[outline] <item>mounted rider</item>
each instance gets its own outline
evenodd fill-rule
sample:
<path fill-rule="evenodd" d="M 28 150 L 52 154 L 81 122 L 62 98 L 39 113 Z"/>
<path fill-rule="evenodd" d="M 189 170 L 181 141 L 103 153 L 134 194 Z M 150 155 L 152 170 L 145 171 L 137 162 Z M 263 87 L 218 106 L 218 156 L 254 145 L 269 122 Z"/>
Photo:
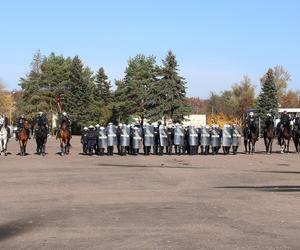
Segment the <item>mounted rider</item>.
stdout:
<path fill-rule="evenodd" d="M 35 121 L 35 126 L 38 127 L 45 127 L 47 132 L 47 135 L 49 130 L 48 120 L 46 114 L 40 111 L 40 113 L 39 111 Z"/>
<path fill-rule="evenodd" d="M 25 123 L 29 121 L 26 119 L 24 114 L 21 114 L 17 119 L 16 126 L 17 124 L 16 137 L 16 141 L 18 141 L 18 135 L 21 128 L 25 128 L 26 133 L 29 139 L 30 139 L 30 130 L 29 128 L 25 126 Z"/>
<path fill-rule="evenodd" d="M 297 113 L 294 119 L 294 127 L 298 127 L 299 130 L 300 126 L 300 113 Z"/>
<path fill-rule="evenodd" d="M 266 118 L 265 121 L 265 128 L 272 126 L 274 127 L 274 119 L 271 113 L 268 113 Z"/>
<path fill-rule="evenodd" d="M 66 112 L 62 112 L 62 116 L 61 114 L 59 125 L 60 123 L 60 128 L 62 128 L 62 125 L 65 123 L 67 127 L 70 131 L 71 134 L 71 127 L 72 123 L 71 120 Z"/>
<path fill-rule="evenodd" d="M 255 127 L 256 126 L 257 118 L 254 114 L 253 112 L 250 112 L 246 119 L 246 126 L 247 128 L 251 128 L 253 126 Z"/>
<path fill-rule="evenodd" d="M 8 138 L 12 137 L 10 135 L 10 129 L 8 125 L 9 125 L 9 122 L 7 116 L 3 113 L 4 114 L 0 115 L 0 120 L 2 117 L 3 121 L 3 126 L 7 131 Z"/>
<path fill-rule="evenodd" d="M 290 124 L 291 118 L 289 114 L 288 114 L 286 110 L 281 114 L 281 115 L 279 123 L 277 125 L 277 129 L 278 133 L 282 132 L 284 128 L 285 125 Z"/>

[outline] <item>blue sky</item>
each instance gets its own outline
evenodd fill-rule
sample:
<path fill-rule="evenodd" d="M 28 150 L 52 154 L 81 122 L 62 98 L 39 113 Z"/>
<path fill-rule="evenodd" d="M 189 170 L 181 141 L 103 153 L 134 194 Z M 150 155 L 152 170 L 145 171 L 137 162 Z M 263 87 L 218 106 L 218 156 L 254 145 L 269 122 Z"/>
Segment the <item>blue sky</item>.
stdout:
<path fill-rule="evenodd" d="M 103 66 L 111 80 L 123 78 L 128 58 L 140 53 L 147 55 L 155 55 L 159 64 L 170 48 L 176 55 L 180 65 L 181 75 L 187 79 L 187 92 L 189 96 L 209 97 L 210 91 L 218 92 L 229 88 L 232 84 L 241 80 L 244 75 L 248 75 L 258 87 L 260 78 L 269 68 L 278 65 L 283 65 L 291 73 L 292 81 L 289 85 L 291 89 L 300 89 L 300 31 L 300 1 L 253 0 L 249 1 L 227 0 L 198 1 L 194 0 L 186 1 L 157 0 L 147 1 L 130 0 L 126 1 L 89 1 L 35 1 L 29 0 L 25 1 L 2 1 L 0 12 L 0 78 L 10 90 L 18 87 L 19 78 L 27 73 L 34 52 L 39 48 L 44 56 L 52 52 L 69 56 L 79 55 L 85 63 L 95 71 L 98 67 Z"/>

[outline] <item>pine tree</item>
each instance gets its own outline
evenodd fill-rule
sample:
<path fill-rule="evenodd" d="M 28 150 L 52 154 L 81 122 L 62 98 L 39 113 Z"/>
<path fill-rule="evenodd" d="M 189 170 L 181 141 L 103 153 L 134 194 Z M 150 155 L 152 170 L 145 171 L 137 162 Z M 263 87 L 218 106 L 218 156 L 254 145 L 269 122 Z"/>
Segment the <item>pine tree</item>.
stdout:
<path fill-rule="evenodd" d="M 142 124 L 146 113 L 145 103 L 148 95 L 149 88 L 152 82 L 155 81 L 156 75 L 157 74 L 155 62 L 155 57 L 151 56 L 147 57 L 145 55 L 139 54 L 133 58 L 129 59 L 127 69 L 126 67 L 125 73 L 124 84 L 124 88 L 128 102 L 129 115 L 135 116 L 140 118 Z"/>
<path fill-rule="evenodd" d="M 97 108 L 98 112 L 98 115 L 97 113 L 99 123 L 104 125 L 107 124 L 110 119 L 112 115 L 112 97 L 111 84 L 106 74 L 105 73 L 104 68 L 101 67 L 98 71 L 95 77 L 95 91 L 94 95 L 95 99 L 95 104 Z"/>
<path fill-rule="evenodd" d="M 20 78 L 20 85 L 22 89 L 22 97 L 19 104 L 17 105 L 20 109 L 19 111 L 25 114 L 29 120 L 33 120 L 36 115 L 39 111 L 49 111 L 49 104 L 45 98 L 41 82 L 41 74 L 42 56 L 39 50 L 34 54 L 33 60 L 31 64 L 31 69 L 29 73 L 24 78 Z"/>
<path fill-rule="evenodd" d="M 260 94 L 258 98 L 257 105 L 258 112 L 260 116 L 260 117 L 264 119 L 266 117 L 267 113 L 271 112 L 275 115 L 278 111 L 278 99 L 274 76 L 273 71 L 272 69 L 269 69 L 265 76 L 266 77 L 263 77 L 264 81 L 262 83 L 262 88 Z"/>
<path fill-rule="evenodd" d="M 75 131 L 88 124 L 89 123 L 94 123 L 96 120 L 96 111 L 93 105 L 94 102 L 93 89 L 92 73 L 89 68 L 85 68 L 82 63 L 78 56 L 75 56 L 72 61 L 70 69 L 70 77 L 69 82 L 67 85 L 67 91 L 64 97 L 65 101 L 65 106 L 64 110 L 68 112 L 73 120 L 74 127 Z"/>
<path fill-rule="evenodd" d="M 103 105 L 108 105 L 111 103 L 112 99 L 111 87 L 111 83 L 108 79 L 107 75 L 106 75 L 103 67 L 101 67 L 98 71 L 95 78 L 96 88 L 95 96 L 97 99 L 97 101 Z"/>
<path fill-rule="evenodd" d="M 147 111 L 147 116 L 151 121 L 156 121 L 164 117 L 165 121 L 167 119 L 171 119 L 174 121 L 182 121 L 185 115 L 189 114 L 189 108 L 187 103 L 186 94 L 185 79 L 179 75 L 178 71 L 178 64 L 175 56 L 170 50 L 166 57 L 162 62 L 162 66 L 160 70 L 160 76 L 158 80 L 154 81 L 150 86 L 149 91 L 147 97 L 146 105 Z"/>

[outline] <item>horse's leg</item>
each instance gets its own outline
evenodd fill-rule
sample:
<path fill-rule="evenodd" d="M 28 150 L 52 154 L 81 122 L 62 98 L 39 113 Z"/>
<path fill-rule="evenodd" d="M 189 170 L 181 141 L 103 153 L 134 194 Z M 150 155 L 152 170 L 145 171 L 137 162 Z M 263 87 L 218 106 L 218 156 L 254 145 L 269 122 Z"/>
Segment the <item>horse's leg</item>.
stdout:
<path fill-rule="evenodd" d="M 289 152 L 290 138 L 289 140 L 288 138 L 287 143 L 287 153 L 289 153 Z"/>
<path fill-rule="evenodd" d="M 244 139 L 245 153 L 247 153 L 247 140 Z"/>
<path fill-rule="evenodd" d="M 65 155 L 64 154 L 64 148 L 62 139 L 60 139 L 60 144 L 61 152 L 61 156 Z"/>
<path fill-rule="evenodd" d="M 269 150 L 270 154 L 272 154 L 272 149 L 273 139 L 270 139 Z"/>
<path fill-rule="evenodd" d="M 266 150 L 266 154 L 267 152 L 268 154 L 269 148 L 268 142 L 269 143 L 265 135 L 264 138 L 264 142 Z"/>

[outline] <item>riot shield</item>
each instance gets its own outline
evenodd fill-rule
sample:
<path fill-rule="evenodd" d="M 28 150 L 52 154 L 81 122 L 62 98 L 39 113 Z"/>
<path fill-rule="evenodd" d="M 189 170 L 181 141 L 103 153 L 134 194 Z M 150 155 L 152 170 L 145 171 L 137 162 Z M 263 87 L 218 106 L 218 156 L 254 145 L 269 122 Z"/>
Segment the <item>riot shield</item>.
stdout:
<path fill-rule="evenodd" d="M 175 145 L 178 146 L 176 145 L 182 146 L 184 143 L 184 130 L 180 125 L 176 125 L 174 129 L 174 145 Z"/>
<path fill-rule="evenodd" d="M 237 126 L 233 126 L 232 129 L 232 146 L 239 146 L 241 143 L 241 134 L 240 130 L 241 131 L 239 127 Z"/>
<path fill-rule="evenodd" d="M 198 146 L 198 132 L 196 128 L 194 127 L 189 127 L 188 133 L 189 137 L 188 136 L 189 145 L 192 146 Z"/>
<path fill-rule="evenodd" d="M 168 146 L 168 139 L 167 130 L 165 126 L 160 125 L 159 127 L 159 131 L 160 145 L 161 146 L 163 147 Z"/>
<path fill-rule="evenodd" d="M 98 134 L 98 147 L 102 149 L 105 148 L 107 148 L 108 144 L 107 141 L 108 143 L 108 139 L 107 135 L 106 130 L 105 128 L 100 128 Z"/>
<path fill-rule="evenodd" d="M 129 146 L 130 142 L 130 127 L 126 126 L 128 125 L 123 125 L 120 131 L 120 146 L 126 147 Z"/>
<path fill-rule="evenodd" d="M 210 128 L 208 127 L 202 127 L 201 130 L 201 136 L 200 140 L 201 146 L 209 146 L 210 144 L 210 130 L 209 132 Z"/>
<path fill-rule="evenodd" d="M 131 145 L 133 149 L 139 149 L 140 147 L 141 142 L 142 138 L 141 135 L 141 129 L 137 128 L 138 127 L 134 127 L 131 135 L 132 137 L 132 145 Z"/>
<path fill-rule="evenodd" d="M 117 145 L 116 127 L 115 125 L 111 124 L 109 126 L 108 124 L 107 131 L 107 142 L 108 146 L 112 146 Z"/>
<path fill-rule="evenodd" d="M 217 129 L 212 129 L 211 132 L 211 146 L 214 147 L 219 147 L 221 144 L 221 140 L 220 131 Z"/>
<path fill-rule="evenodd" d="M 153 133 L 154 129 L 152 125 L 147 125 L 143 126 L 143 140 L 144 146 L 153 146 L 154 144 L 154 135 Z"/>
<path fill-rule="evenodd" d="M 230 147 L 232 143 L 232 127 L 229 125 L 224 125 L 224 127 L 222 131 L 222 146 L 226 147 Z"/>

